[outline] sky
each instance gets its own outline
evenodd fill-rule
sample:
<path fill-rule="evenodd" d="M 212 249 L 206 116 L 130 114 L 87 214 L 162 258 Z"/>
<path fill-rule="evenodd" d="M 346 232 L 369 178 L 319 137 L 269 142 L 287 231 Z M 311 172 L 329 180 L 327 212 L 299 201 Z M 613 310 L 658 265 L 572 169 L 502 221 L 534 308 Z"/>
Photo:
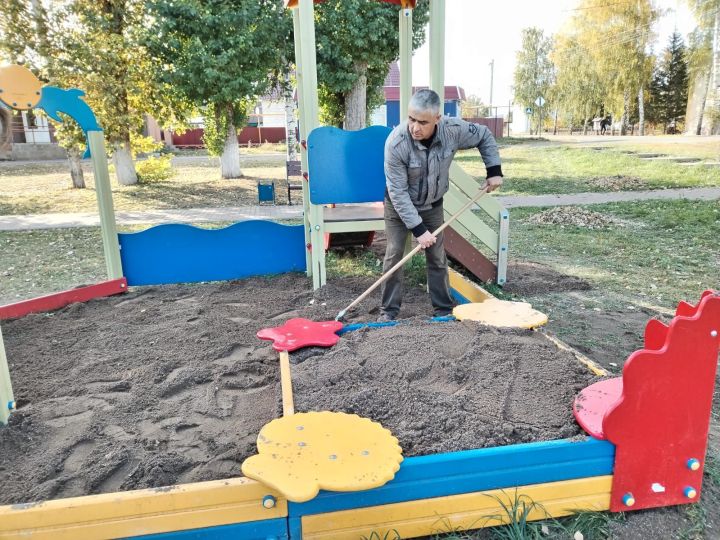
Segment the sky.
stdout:
<path fill-rule="evenodd" d="M 523 28 L 534 26 L 542 28 L 547 36 L 558 32 L 573 14 L 580 0 L 446 0 L 446 13 L 445 84 L 463 87 L 468 95 L 478 95 L 486 105 L 490 96 L 490 62 L 494 59 L 493 94 L 493 104 L 507 106 L 512 97 L 512 89 L 516 52 L 521 48 L 521 32 Z M 695 28 L 695 21 L 684 0 L 655 0 L 655 5 L 665 12 L 654 28 L 658 38 L 653 50 L 660 51 L 665 47 L 675 26 L 687 41 L 687 34 Z M 429 85 L 429 48 L 427 42 L 415 52 L 413 59 L 413 85 Z M 606 5 L 610 0 L 594 0 L 599 5 Z"/>

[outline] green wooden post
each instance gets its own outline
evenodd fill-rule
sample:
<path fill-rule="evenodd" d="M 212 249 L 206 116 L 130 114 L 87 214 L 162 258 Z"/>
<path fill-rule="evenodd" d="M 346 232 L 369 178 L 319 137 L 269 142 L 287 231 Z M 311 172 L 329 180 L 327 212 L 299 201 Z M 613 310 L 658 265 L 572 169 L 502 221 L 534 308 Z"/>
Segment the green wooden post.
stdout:
<path fill-rule="evenodd" d="M 445 99 L 444 90 L 444 66 L 445 44 L 445 0 L 431 0 L 430 7 L 430 88 L 435 91 L 439 95 L 441 103 L 441 114 L 444 114 L 444 103 Z"/>
<path fill-rule="evenodd" d="M 11 412 L 15 408 L 15 404 L 5 349 L 1 329 L 0 330 L 0 424 L 7 424 L 8 419 Z"/>
<path fill-rule="evenodd" d="M 412 94 L 412 39 L 413 35 L 412 28 L 412 9 L 408 8 L 399 10 L 399 53 L 400 75 L 400 122 L 404 119 L 407 114 L 409 101 Z"/>
<path fill-rule="evenodd" d="M 104 254 L 109 279 L 117 279 L 123 277 L 120 255 L 120 250 L 114 212 L 105 145 L 104 140 L 104 135 L 102 131 L 89 131 L 87 135 L 91 153 L 92 159 L 100 220 Z"/>
<path fill-rule="evenodd" d="M 299 129 L 301 141 L 307 141 L 308 132 L 306 127 L 307 123 L 304 114 L 306 110 L 303 87 L 304 73 L 304 68 L 302 62 L 302 38 L 301 34 L 299 8 L 292 9 L 293 21 L 296 67 L 296 80 L 298 99 L 299 121 Z M 308 182 L 303 180 L 302 184 L 304 235 L 304 241 L 306 246 L 311 244 L 310 223 L 310 213 L 309 190 Z M 306 276 L 313 276 L 313 265 L 312 261 L 311 250 L 306 249 Z M 300 152 L 301 156 L 301 165 L 302 171 L 308 171 L 308 159 L 306 147 L 301 146 Z"/>
<path fill-rule="evenodd" d="M 301 64 L 303 69 L 302 90 L 304 109 L 300 114 L 304 122 L 307 135 L 319 124 L 318 117 L 318 108 L 316 49 L 314 18 L 314 8 L 312 0 L 299 0 L 299 23 L 301 44 Z M 310 204 L 309 217 L 310 229 L 313 288 L 317 289 L 326 283 L 326 275 L 323 222 L 322 217 L 323 209 L 321 205 Z M 308 170 L 310 181 L 312 181 L 312 171 Z"/>

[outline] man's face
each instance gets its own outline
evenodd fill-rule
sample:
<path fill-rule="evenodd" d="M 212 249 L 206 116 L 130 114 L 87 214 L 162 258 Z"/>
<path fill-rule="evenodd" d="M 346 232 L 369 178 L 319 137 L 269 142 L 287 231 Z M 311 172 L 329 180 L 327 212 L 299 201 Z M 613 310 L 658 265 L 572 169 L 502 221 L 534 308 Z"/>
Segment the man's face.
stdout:
<path fill-rule="evenodd" d="M 427 110 L 423 111 L 412 108 L 409 108 L 408 115 L 408 129 L 411 135 L 414 140 L 424 140 L 429 138 L 433 135 L 435 128 L 441 117 L 440 115 Z"/>

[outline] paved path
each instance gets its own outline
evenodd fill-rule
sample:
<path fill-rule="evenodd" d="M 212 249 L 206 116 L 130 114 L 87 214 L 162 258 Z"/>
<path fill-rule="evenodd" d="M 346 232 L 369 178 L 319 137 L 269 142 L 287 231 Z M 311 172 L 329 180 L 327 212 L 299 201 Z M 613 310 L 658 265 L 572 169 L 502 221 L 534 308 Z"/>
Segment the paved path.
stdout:
<path fill-rule="evenodd" d="M 288 206 L 268 206 L 257 206 L 157 210 L 140 212 L 116 211 L 116 220 L 120 225 L 171 223 L 190 223 L 236 221 L 255 219 L 297 219 L 302 217 L 302 207 L 298 205 Z M 524 196 L 498 196 L 499 201 L 508 208 L 598 204 L 612 202 L 620 202 L 650 200 L 711 200 L 720 199 L 720 187 L 614 192 Z M 99 226 L 99 216 L 95 213 L 65 213 L 0 216 L 0 229 L 5 231 L 95 226 Z"/>

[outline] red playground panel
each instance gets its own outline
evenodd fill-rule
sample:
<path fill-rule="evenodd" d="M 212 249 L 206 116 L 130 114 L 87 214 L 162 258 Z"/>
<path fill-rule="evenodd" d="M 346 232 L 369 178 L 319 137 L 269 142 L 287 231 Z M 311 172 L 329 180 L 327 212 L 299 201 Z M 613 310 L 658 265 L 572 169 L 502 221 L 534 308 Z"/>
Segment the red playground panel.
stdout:
<path fill-rule="evenodd" d="M 697 306 L 682 302 L 669 325 L 651 319 L 645 331 L 645 348 L 632 354 L 625 363 L 622 378 L 603 381 L 584 389 L 575 401 L 574 412 L 581 426 L 591 435 L 606 439 L 615 444 L 616 449 L 611 502 L 611 511 L 657 507 L 693 502 L 700 495 L 720 342 L 720 293 L 706 290 Z"/>
<path fill-rule="evenodd" d="M 0 307 L 0 320 L 22 317 L 31 313 L 46 312 L 61 308 L 72 303 L 86 302 L 92 299 L 123 293 L 127 291 L 127 281 L 124 277 L 88 286 L 85 286 L 28 300 L 6 305 Z"/>
<path fill-rule="evenodd" d="M 284 325 L 277 327 L 262 329 L 256 334 L 259 339 L 273 341 L 273 348 L 278 351 L 293 351 L 304 347 L 313 346 L 331 347 L 337 343 L 339 336 L 335 333 L 343 328 L 343 324 L 336 321 L 315 322 L 302 318 L 294 318 L 287 321 Z"/>

